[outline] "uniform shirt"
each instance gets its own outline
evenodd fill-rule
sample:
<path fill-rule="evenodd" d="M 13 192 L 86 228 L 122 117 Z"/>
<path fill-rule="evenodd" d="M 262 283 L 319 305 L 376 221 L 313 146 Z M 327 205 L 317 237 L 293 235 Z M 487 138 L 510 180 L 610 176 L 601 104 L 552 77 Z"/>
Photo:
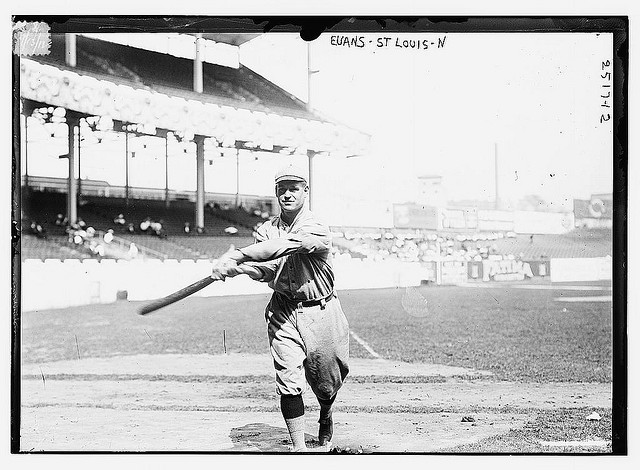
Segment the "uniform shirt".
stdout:
<path fill-rule="evenodd" d="M 262 224 L 256 231 L 256 244 L 241 249 L 242 254 L 252 261 L 261 262 L 258 264 L 250 263 L 262 272 L 262 282 L 268 282 L 271 288 L 292 300 L 299 301 L 317 300 L 325 298 L 333 292 L 334 282 L 331 253 L 331 239 L 328 227 L 320 223 L 309 210 L 303 207 L 290 226 L 278 216 Z"/>

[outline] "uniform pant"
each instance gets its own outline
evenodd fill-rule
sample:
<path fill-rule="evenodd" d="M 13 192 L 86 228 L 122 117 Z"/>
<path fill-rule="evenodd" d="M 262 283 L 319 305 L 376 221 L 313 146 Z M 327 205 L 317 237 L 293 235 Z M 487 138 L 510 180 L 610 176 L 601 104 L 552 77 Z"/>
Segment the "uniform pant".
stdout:
<path fill-rule="evenodd" d="M 316 305 L 307 307 L 294 303 L 275 291 L 265 311 L 270 348 L 274 363 L 276 375 L 276 392 L 281 395 L 300 395 L 305 389 L 305 378 L 314 393 L 319 399 L 328 401 L 334 398 L 348 373 L 349 337 L 349 326 L 338 299 L 334 296 L 323 305 Z"/>

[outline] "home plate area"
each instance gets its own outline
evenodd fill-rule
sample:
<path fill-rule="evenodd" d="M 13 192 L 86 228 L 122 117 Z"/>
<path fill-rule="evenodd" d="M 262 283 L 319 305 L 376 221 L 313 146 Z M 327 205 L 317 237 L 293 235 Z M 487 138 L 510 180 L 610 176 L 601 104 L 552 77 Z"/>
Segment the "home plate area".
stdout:
<path fill-rule="evenodd" d="M 26 451 L 123 451 L 127 452 L 166 451 L 277 453 L 290 451 L 290 440 L 281 415 L 271 373 L 271 359 L 268 355 L 254 354 L 189 355 L 185 354 L 148 355 L 144 354 L 26 364 L 22 368 L 21 450 Z M 610 408 L 611 383 L 521 383 L 496 381 L 489 372 L 442 365 L 407 363 L 382 359 L 355 359 L 351 361 L 352 372 L 338 396 L 334 413 L 334 436 L 331 448 L 317 446 L 318 407 L 311 391 L 305 392 L 306 418 L 306 440 L 311 452 L 357 453 L 442 453 L 472 445 L 521 429 L 536 419 L 538 412 L 560 408 Z M 540 443 L 541 451 L 557 452 L 556 446 Z"/>

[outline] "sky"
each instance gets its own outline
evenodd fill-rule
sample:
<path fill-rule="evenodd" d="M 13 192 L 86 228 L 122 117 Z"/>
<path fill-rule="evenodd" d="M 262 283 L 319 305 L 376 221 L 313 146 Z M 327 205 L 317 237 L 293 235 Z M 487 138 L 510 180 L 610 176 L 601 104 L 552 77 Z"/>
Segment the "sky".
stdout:
<path fill-rule="evenodd" d="M 389 198 L 398 202 L 414 197 L 418 175 L 441 175 L 448 199 L 493 200 L 495 193 L 495 150 L 498 154 L 499 197 L 508 203 L 533 193 L 550 202 L 570 208 L 573 198 L 589 198 L 591 193 L 612 192 L 612 121 L 600 124 L 602 79 L 601 62 L 611 59 L 612 39 L 610 35 L 575 33 L 460 33 L 455 34 L 368 34 L 356 42 L 364 47 L 344 45 L 343 34 L 325 34 L 311 43 L 311 69 L 319 71 L 312 78 L 311 101 L 314 108 L 338 121 L 372 135 L 370 153 L 348 162 L 348 174 L 368 184 L 358 190 L 363 198 Z M 269 34 L 253 40 L 240 47 L 240 61 L 305 101 L 307 97 L 307 44 L 295 34 Z M 341 171 L 345 162 L 325 160 L 318 163 L 320 173 L 329 175 Z M 401 46 L 405 40 L 428 41 L 429 49 L 396 47 L 396 39 Z M 386 47 L 377 47 L 379 37 L 389 37 Z"/>
<path fill-rule="evenodd" d="M 359 214 L 359 225 L 389 223 L 391 203 L 418 201 L 418 176 L 440 175 L 445 200 L 494 201 L 496 191 L 495 166 L 497 154 L 499 197 L 504 208 L 516 208 L 520 199 L 534 194 L 559 209 L 572 211 L 574 198 L 587 199 L 594 193 L 612 192 L 612 121 L 600 123 L 603 86 L 602 61 L 611 60 L 612 40 L 610 35 L 571 33 L 344 34 L 324 34 L 308 45 L 298 34 L 272 33 L 253 39 L 236 50 L 236 59 L 228 46 L 221 57 L 225 65 L 244 64 L 306 102 L 308 98 L 307 61 L 309 51 L 312 71 L 311 104 L 319 113 L 371 136 L 369 151 L 353 159 L 333 155 L 314 158 L 314 211 L 354 223 L 351 214 Z M 234 155 L 213 156 L 205 167 L 205 190 L 235 194 L 237 186 L 236 169 L 240 170 L 239 191 L 246 194 L 272 195 L 272 176 L 282 159 L 267 153 L 257 155 L 241 152 L 238 165 Z M 106 179 L 111 184 L 124 185 L 123 136 L 114 135 L 100 143 L 84 142 L 82 154 L 82 178 Z M 138 138 L 129 141 L 134 154 L 129 163 L 129 181 L 132 186 L 165 188 L 164 139 Z M 66 161 L 58 158 L 66 149 L 66 129 L 55 139 L 48 138 L 48 131 L 30 125 L 30 174 L 65 177 Z M 195 190 L 195 165 L 193 144 L 169 145 L 169 182 L 171 189 Z M 125 39 L 162 47 L 161 34 L 128 34 Z M 171 53 L 193 54 L 193 36 L 182 42 L 175 34 Z"/>

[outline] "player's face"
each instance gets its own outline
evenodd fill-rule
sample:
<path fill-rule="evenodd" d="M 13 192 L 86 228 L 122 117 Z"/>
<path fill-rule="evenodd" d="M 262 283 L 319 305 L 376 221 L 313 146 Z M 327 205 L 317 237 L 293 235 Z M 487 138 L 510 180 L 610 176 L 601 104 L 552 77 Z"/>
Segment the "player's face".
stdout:
<path fill-rule="evenodd" d="M 276 184 L 276 195 L 282 211 L 287 212 L 296 212 L 303 207 L 306 198 L 308 193 L 308 187 L 304 182 L 296 181 L 282 181 Z"/>

